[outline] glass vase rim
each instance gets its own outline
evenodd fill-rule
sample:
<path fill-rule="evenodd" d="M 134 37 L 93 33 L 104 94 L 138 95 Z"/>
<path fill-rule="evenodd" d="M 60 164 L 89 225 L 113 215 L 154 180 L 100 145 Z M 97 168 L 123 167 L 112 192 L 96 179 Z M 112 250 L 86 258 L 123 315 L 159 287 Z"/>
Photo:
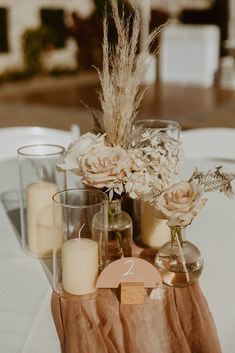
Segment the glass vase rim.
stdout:
<path fill-rule="evenodd" d="M 111 199 L 107 199 L 109 200 L 109 203 L 115 203 L 122 202 L 124 197 L 122 196 L 114 198 Z"/>
<path fill-rule="evenodd" d="M 179 122 L 175 120 L 171 119 L 164 119 L 162 118 L 158 119 L 150 118 L 146 117 L 148 118 L 138 120 L 134 122 L 134 126 L 136 125 L 140 125 L 146 123 L 152 123 L 154 124 L 158 122 L 164 124 L 169 124 L 173 126 L 168 126 L 162 127 L 160 126 L 155 128 L 158 128 L 162 130 L 168 131 L 170 130 L 181 129 L 181 126 Z M 149 128 L 151 128 L 150 126 Z"/>
<path fill-rule="evenodd" d="M 108 207 L 108 197 L 106 193 L 100 190 L 93 190 L 86 188 L 70 188 L 68 189 L 60 190 L 53 195 L 52 198 L 54 204 L 59 205 L 65 208 L 81 209 L 86 208 L 91 208 L 95 206 L 101 206 L 107 204 Z M 74 205 L 69 203 L 61 202 L 57 200 L 56 199 L 57 196 L 63 194 L 63 193 L 67 193 L 70 192 L 75 192 L 84 193 L 89 194 L 87 193 L 94 194 L 98 194 L 102 196 L 102 200 L 101 201 L 93 202 L 92 204 Z"/>
<path fill-rule="evenodd" d="M 34 144 L 26 145 L 22 146 L 17 149 L 17 154 L 21 156 L 28 157 L 35 157 L 33 158 L 41 157 L 54 156 L 63 154 L 65 151 L 65 147 L 62 146 L 58 144 L 51 144 L 44 143 L 40 144 Z M 28 152 L 28 153 L 23 152 L 23 150 L 26 150 L 31 148 L 35 148 L 37 147 L 45 147 L 57 149 L 58 151 L 51 152 L 47 153 L 38 153 L 40 154 L 32 153 Z"/>

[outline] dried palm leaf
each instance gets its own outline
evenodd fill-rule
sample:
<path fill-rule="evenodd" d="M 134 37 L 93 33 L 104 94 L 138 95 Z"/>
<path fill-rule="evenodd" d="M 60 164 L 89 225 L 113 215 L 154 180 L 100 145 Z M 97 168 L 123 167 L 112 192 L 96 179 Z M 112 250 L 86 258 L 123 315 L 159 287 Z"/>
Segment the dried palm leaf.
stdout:
<path fill-rule="evenodd" d="M 227 197 L 231 197 L 235 195 L 234 194 L 232 187 L 232 182 L 235 178 L 235 175 L 231 173 L 226 173 L 222 170 L 222 166 L 220 166 L 206 172 L 202 172 L 197 169 L 195 171 L 192 175 L 189 181 L 195 182 L 202 188 L 204 192 L 218 191 L 224 193 Z"/>

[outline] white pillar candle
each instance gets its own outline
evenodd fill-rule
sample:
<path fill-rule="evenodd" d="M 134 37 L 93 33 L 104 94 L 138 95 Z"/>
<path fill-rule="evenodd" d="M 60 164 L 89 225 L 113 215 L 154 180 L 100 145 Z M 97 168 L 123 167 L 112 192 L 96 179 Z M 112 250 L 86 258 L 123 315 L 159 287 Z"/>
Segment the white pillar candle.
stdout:
<path fill-rule="evenodd" d="M 98 243 L 90 239 L 82 238 L 74 238 L 65 242 L 62 246 L 62 285 L 64 290 L 70 294 L 81 295 L 92 293 L 96 290 L 96 282 L 98 275 Z"/>
<path fill-rule="evenodd" d="M 170 241 L 170 229 L 167 225 L 166 220 L 164 220 L 160 219 L 155 216 L 153 206 L 146 202 L 141 201 L 141 220 L 140 218 L 141 226 L 141 237 L 142 243 L 149 246 L 154 248 L 158 248 L 162 246 L 165 242 Z"/>
<path fill-rule="evenodd" d="M 40 181 L 40 182 L 29 184 L 26 189 L 26 200 L 27 222 L 27 237 L 28 249 L 33 255 L 41 257 L 47 257 L 52 255 L 52 231 L 53 227 L 52 204 L 52 197 L 58 190 L 57 185 L 50 182 Z M 57 242 L 58 246 L 61 246 L 62 240 L 62 229 L 56 233 L 58 237 Z M 57 222 L 60 222 L 62 225 L 62 217 L 57 215 Z"/>

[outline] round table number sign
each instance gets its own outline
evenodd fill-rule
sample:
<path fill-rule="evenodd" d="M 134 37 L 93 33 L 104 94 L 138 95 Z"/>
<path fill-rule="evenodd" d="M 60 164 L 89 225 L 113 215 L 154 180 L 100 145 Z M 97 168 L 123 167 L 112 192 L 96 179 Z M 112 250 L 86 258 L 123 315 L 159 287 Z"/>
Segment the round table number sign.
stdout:
<path fill-rule="evenodd" d="M 158 271 L 153 265 L 146 261 L 142 259 L 131 257 L 126 257 L 113 262 L 109 265 L 103 270 L 98 278 L 96 285 L 97 288 L 117 288 L 121 285 L 121 304 L 143 304 L 145 299 L 145 288 L 151 288 L 162 287 L 162 281 L 160 275 Z"/>

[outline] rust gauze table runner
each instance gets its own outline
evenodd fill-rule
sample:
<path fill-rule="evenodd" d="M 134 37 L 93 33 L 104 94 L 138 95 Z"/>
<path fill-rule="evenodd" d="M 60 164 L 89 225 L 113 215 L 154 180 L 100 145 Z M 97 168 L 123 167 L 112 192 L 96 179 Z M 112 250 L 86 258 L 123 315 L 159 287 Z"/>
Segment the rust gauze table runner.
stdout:
<path fill-rule="evenodd" d="M 64 298 L 53 291 L 52 298 L 52 313 L 61 344 L 63 353 L 181 353 L 222 353 L 217 335 L 216 328 L 206 300 L 201 291 L 198 282 L 186 288 L 173 288 L 165 286 L 165 292 L 163 300 L 152 300 L 147 297 L 144 305 L 124 305 L 120 304 L 115 292 L 108 289 L 102 290 L 99 296 L 87 300 L 76 300 Z"/>

